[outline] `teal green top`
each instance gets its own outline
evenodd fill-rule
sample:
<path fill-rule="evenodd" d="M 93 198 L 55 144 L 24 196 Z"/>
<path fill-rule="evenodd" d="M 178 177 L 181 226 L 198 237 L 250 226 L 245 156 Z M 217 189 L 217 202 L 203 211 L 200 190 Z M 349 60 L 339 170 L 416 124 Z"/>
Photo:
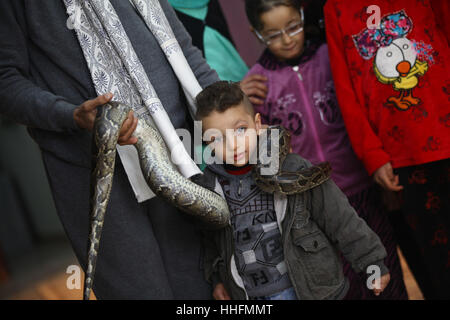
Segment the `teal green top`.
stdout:
<path fill-rule="evenodd" d="M 178 10 L 178 8 L 187 8 L 191 9 L 200 8 L 206 6 L 209 2 L 211 0 L 169 0 L 169 2 L 172 6 Z"/>
<path fill-rule="evenodd" d="M 207 26 L 205 26 L 204 39 L 204 50 L 205 58 L 210 67 L 217 72 L 221 80 L 241 81 L 249 69 L 231 42 L 214 29 Z M 169 0 L 170 4 L 177 10 L 194 18 L 204 21 L 208 12 L 208 6 L 209 0 L 184 1 L 178 0 Z"/>

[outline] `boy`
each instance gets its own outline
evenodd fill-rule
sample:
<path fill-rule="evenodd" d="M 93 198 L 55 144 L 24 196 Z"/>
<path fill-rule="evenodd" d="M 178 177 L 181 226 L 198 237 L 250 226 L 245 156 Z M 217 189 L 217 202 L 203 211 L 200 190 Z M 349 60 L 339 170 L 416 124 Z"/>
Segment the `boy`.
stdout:
<path fill-rule="evenodd" d="M 202 127 L 217 162 L 209 165 L 198 183 L 222 193 L 228 203 L 231 214 L 230 224 L 221 230 L 204 230 L 205 254 L 205 273 L 207 280 L 213 284 L 215 299 L 261 299 L 270 300 L 291 299 L 343 299 L 347 293 L 348 283 L 343 274 L 338 249 L 350 261 L 357 272 L 366 272 L 378 269 L 379 281 L 373 291 L 377 296 L 383 291 L 390 279 L 388 271 L 383 262 L 386 252 L 378 237 L 355 212 L 343 194 L 330 179 L 318 186 L 293 195 L 288 195 L 278 192 L 272 194 L 262 191 L 251 176 L 258 143 L 258 135 L 262 132 L 260 115 L 254 113 L 252 105 L 236 83 L 221 81 L 210 86 L 197 96 L 197 119 L 202 121 Z M 289 154 L 280 166 L 283 172 L 306 172 L 312 164 L 295 154 Z"/>

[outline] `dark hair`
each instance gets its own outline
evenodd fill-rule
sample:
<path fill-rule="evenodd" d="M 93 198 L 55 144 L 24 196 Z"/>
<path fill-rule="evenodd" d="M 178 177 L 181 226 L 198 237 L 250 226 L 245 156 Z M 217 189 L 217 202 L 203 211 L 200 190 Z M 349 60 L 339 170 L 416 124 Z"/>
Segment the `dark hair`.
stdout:
<path fill-rule="evenodd" d="M 224 112 L 230 108 L 238 105 L 243 102 L 250 114 L 254 115 L 253 106 L 241 89 L 238 82 L 224 81 L 219 81 L 204 89 L 196 98 L 197 111 L 196 112 L 196 118 L 199 120 L 210 115 L 214 110 L 220 113 Z"/>
<path fill-rule="evenodd" d="M 248 19 L 253 28 L 254 28 L 258 31 L 262 30 L 263 28 L 260 18 L 262 14 L 269 11 L 274 8 L 278 6 L 283 6 L 292 7 L 300 11 L 301 5 L 301 0 L 245 0 L 245 8 Z"/>

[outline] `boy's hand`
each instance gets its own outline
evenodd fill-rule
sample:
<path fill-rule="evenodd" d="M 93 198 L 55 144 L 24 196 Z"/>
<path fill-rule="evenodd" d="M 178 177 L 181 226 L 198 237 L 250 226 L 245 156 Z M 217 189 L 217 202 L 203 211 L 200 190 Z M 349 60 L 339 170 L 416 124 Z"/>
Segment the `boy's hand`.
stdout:
<path fill-rule="evenodd" d="M 374 286 L 376 286 L 376 280 L 374 280 L 372 284 L 374 285 L 373 291 L 376 296 L 379 296 L 384 290 L 387 286 L 390 280 L 390 274 L 388 273 L 380 277 L 380 288 L 378 289 Z"/>
<path fill-rule="evenodd" d="M 213 294 L 214 299 L 217 300 L 231 300 L 223 284 L 224 283 L 218 283 L 214 289 Z"/>
<path fill-rule="evenodd" d="M 374 180 L 385 189 L 388 190 L 395 191 L 399 191 L 403 189 L 403 186 L 399 185 L 399 179 L 398 175 L 394 175 L 393 170 L 393 169 L 390 162 L 389 162 L 384 165 L 376 170 L 374 174 Z"/>
<path fill-rule="evenodd" d="M 111 100 L 113 96 L 111 93 L 96 97 L 95 99 L 85 101 L 85 102 L 75 109 L 73 116 L 76 123 L 82 129 L 93 130 L 98 107 L 105 104 Z M 138 120 L 134 115 L 131 110 L 127 118 L 124 122 L 121 128 L 119 135 L 118 144 L 123 145 L 133 144 L 137 143 L 137 138 L 132 136 L 137 126 Z"/>
<path fill-rule="evenodd" d="M 248 96 L 252 104 L 257 105 L 262 105 L 267 94 L 268 89 L 265 83 L 268 79 L 264 76 L 255 74 L 247 77 L 243 79 L 240 83 L 241 90 Z"/>

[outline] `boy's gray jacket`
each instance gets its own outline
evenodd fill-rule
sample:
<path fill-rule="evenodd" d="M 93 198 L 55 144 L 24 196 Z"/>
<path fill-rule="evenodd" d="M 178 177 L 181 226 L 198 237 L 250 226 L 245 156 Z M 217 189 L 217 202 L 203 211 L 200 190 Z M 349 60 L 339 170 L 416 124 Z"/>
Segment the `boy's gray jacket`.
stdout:
<path fill-rule="evenodd" d="M 274 193 L 274 202 L 277 220 L 281 233 L 285 260 L 291 280 L 299 300 L 316 299 L 342 299 L 348 291 L 348 280 L 344 277 L 339 252 L 349 261 L 356 272 L 366 272 L 368 266 L 375 265 L 380 266 L 381 276 L 389 272 L 382 260 L 388 255 L 379 238 L 356 213 L 349 203 L 346 197 L 331 179 L 318 186 L 299 194 L 288 196 L 278 193 Z M 214 230 L 207 227 L 203 227 L 205 253 L 204 262 L 206 279 L 215 286 L 219 281 L 223 283 L 231 299 L 248 299 L 242 280 L 238 273 L 234 258 L 234 241 L 232 228 L 230 224 L 223 228 Z M 308 161 L 295 154 L 290 154 L 283 163 L 283 171 L 298 171 L 312 166 Z M 196 182 L 223 195 L 222 189 L 214 173 L 207 168 L 203 176 Z"/>

